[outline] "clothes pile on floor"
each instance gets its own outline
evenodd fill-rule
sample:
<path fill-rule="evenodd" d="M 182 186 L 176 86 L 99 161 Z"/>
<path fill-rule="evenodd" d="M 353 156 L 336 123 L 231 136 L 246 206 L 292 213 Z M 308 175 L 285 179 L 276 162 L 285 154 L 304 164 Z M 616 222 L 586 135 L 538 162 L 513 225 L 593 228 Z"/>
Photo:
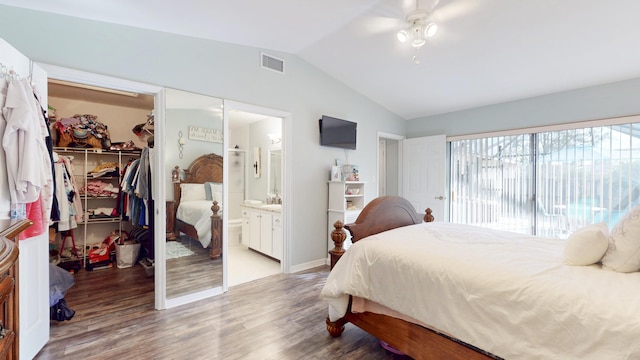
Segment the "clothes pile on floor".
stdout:
<path fill-rule="evenodd" d="M 75 283 L 74 277 L 67 271 L 53 264 L 49 264 L 49 293 L 50 315 L 51 320 L 61 321 L 70 320 L 75 315 L 75 311 L 68 307 L 64 298 L 67 292 Z"/>

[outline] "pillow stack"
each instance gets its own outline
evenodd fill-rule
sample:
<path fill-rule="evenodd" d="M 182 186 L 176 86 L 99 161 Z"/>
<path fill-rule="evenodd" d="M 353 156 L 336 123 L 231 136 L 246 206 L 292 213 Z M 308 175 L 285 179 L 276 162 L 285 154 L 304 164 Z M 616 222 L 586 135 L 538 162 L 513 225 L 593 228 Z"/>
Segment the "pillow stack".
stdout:
<path fill-rule="evenodd" d="M 568 238 L 564 250 L 564 263 L 568 265 L 583 266 L 591 265 L 601 261 L 604 269 L 627 273 L 640 271 L 640 206 L 627 213 L 615 226 L 610 233 L 605 223 L 588 225 L 577 230 Z"/>

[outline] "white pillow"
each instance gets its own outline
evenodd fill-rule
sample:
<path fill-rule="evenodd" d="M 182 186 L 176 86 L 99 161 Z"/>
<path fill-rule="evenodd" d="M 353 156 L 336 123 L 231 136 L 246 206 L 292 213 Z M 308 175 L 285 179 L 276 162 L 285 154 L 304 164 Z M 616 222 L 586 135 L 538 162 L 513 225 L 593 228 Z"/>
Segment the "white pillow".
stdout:
<path fill-rule="evenodd" d="M 211 195 L 212 195 L 210 200 L 214 200 L 218 201 L 218 204 L 221 205 L 222 203 L 222 184 L 220 183 L 208 183 L 208 184 L 210 188 Z"/>
<path fill-rule="evenodd" d="M 567 240 L 564 249 L 564 263 L 568 265 L 579 266 L 585 266 L 594 264 L 601 260 L 608 248 L 609 244 L 608 235 L 609 237 L 609 231 L 606 223 L 602 222 L 597 224 L 588 225 L 578 229 L 571 234 Z"/>
<path fill-rule="evenodd" d="M 602 260 L 604 268 L 624 273 L 640 271 L 640 206 L 630 211 L 621 219 L 620 219 L 612 230 L 608 249 Z"/>
<path fill-rule="evenodd" d="M 205 186 L 206 200 L 213 200 L 213 197 L 212 192 L 222 192 L 222 183 L 209 182 L 205 182 Z"/>
<path fill-rule="evenodd" d="M 205 188 L 203 184 L 180 184 L 181 190 L 181 196 L 180 201 L 182 202 L 198 200 L 206 200 L 206 195 Z"/>

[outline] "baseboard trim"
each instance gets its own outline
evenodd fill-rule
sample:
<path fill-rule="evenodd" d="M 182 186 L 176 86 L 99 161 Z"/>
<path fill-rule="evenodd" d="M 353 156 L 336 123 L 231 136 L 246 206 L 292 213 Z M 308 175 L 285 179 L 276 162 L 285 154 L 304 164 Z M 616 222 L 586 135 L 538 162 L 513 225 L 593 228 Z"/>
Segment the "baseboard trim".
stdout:
<path fill-rule="evenodd" d="M 293 273 L 303 271 L 316 267 L 326 265 L 326 260 L 324 258 L 301 264 L 295 265 L 290 267 L 291 273 Z"/>

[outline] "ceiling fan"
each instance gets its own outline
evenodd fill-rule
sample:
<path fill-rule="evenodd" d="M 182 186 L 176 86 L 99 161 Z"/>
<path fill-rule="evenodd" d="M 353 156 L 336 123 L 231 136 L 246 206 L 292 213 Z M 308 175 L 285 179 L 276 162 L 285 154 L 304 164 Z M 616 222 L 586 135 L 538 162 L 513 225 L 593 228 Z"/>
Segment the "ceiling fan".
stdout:
<path fill-rule="evenodd" d="M 403 43 L 408 42 L 415 48 L 419 48 L 426 43 L 426 38 L 432 37 L 436 34 L 438 27 L 436 23 L 430 20 L 430 13 L 425 9 L 419 9 L 419 0 L 416 0 L 416 8 L 408 13 L 406 17 L 406 21 L 409 25 L 404 29 L 398 31 L 397 36 L 398 40 Z"/>

